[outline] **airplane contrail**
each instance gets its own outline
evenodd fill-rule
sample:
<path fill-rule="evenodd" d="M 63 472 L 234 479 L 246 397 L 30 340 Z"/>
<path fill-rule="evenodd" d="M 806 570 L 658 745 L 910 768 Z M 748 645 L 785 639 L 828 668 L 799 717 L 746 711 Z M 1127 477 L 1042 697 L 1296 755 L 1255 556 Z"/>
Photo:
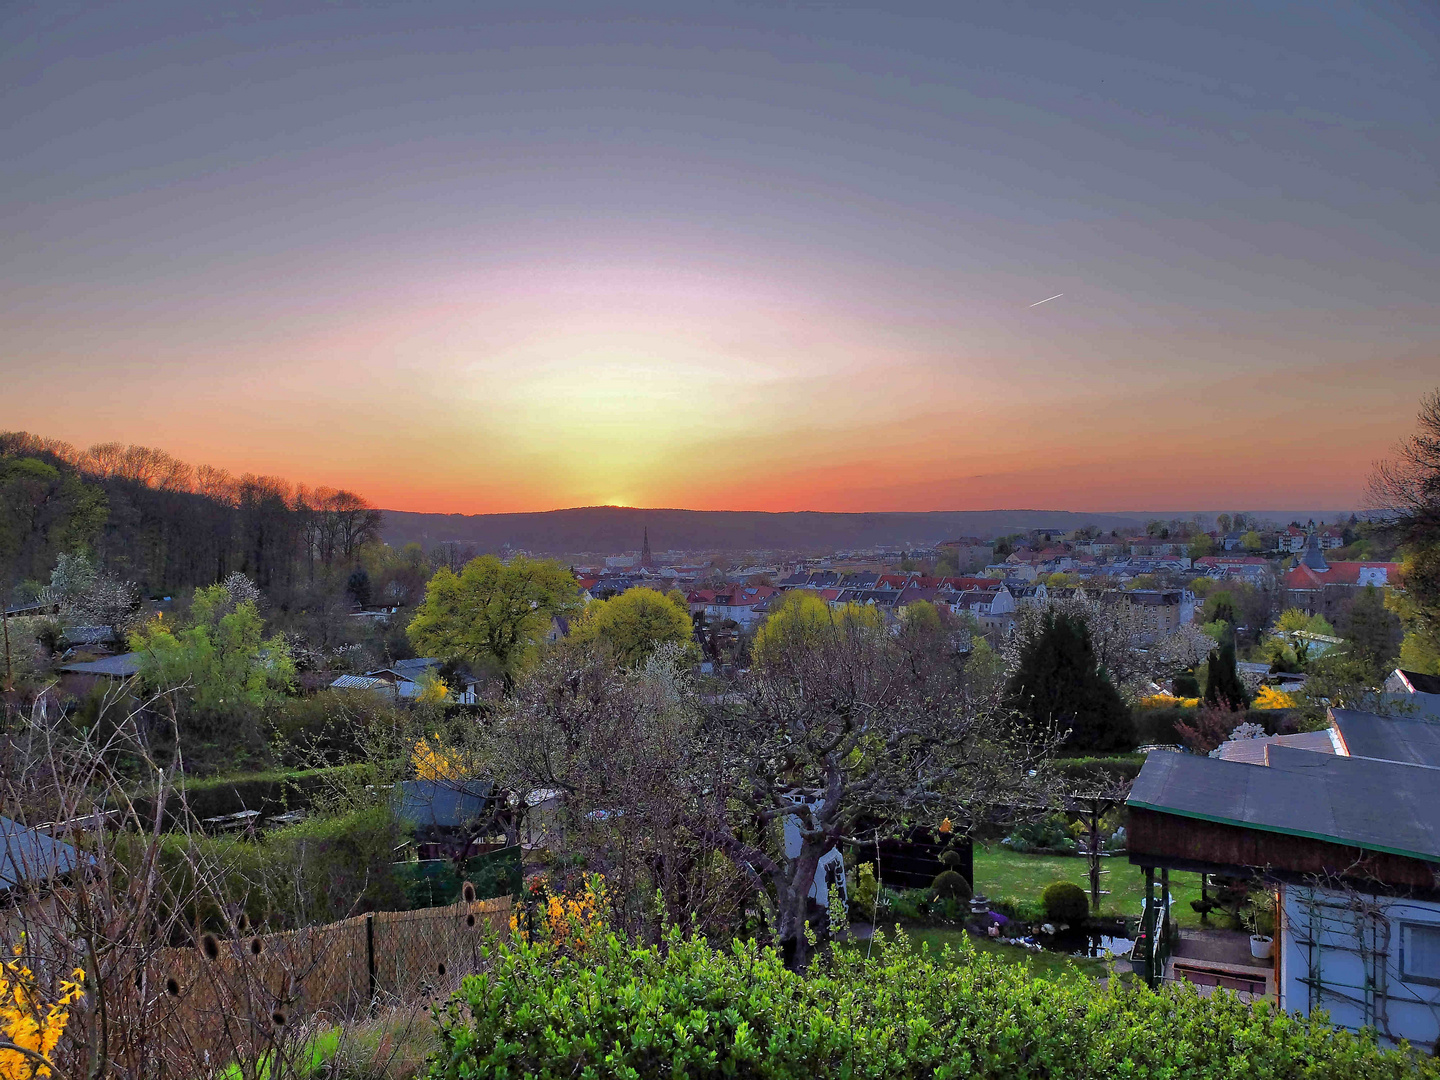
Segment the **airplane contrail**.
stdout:
<path fill-rule="evenodd" d="M 1060 293 L 1028 306 L 1032 308 L 1039 305 L 1050 301 L 1064 295 L 1063 293 Z"/>

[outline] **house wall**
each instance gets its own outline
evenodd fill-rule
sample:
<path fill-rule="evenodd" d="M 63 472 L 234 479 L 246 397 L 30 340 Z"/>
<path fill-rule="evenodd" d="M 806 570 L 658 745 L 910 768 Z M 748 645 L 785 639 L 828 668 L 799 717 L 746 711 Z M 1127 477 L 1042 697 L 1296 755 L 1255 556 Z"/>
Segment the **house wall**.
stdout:
<path fill-rule="evenodd" d="M 1333 1024 L 1355 1030 L 1372 1025 L 1383 1040 L 1391 1044 L 1405 1038 L 1423 1051 L 1433 1051 L 1440 1036 L 1440 986 L 1401 978 L 1401 925 L 1414 924 L 1440 927 L 1440 902 L 1390 898 L 1304 886 L 1283 886 L 1279 891 L 1281 917 L 1277 933 L 1280 950 L 1280 1006 L 1288 1011 L 1328 1010 Z"/>

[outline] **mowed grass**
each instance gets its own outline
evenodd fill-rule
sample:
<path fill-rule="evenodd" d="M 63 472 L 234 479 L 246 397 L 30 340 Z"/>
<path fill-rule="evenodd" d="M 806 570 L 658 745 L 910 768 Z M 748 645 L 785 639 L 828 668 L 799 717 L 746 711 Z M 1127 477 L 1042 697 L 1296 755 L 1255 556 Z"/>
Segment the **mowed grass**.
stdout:
<path fill-rule="evenodd" d="M 974 889 L 993 900 L 1004 897 L 1039 900 L 1044 889 L 1053 882 L 1070 881 L 1089 891 L 1089 863 L 1082 857 L 1017 853 L 998 843 L 984 846 L 976 845 L 974 852 Z M 1121 854 L 1102 859 L 1102 869 L 1110 872 L 1101 877 L 1101 889 L 1110 893 L 1102 897 L 1098 915 L 1139 918 L 1143 908 L 1145 872 Z M 1200 926 L 1199 916 L 1189 905 L 1200 897 L 1200 879 L 1199 874 L 1172 872 L 1170 878 L 1173 914 L 1180 926 Z"/>
<path fill-rule="evenodd" d="M 925 949 L 938 959 L 948 958 L 951 963 L 958 962 L 965 939 L 977 951 L 995 955 L 1005 962 L 1023 965 L 1037 978 L 1054 978 L 1069 974 L 1077 974 L 1089 977 L 1105 977 L 1108 963 L 1104 960 L 1073 957 L 1043 950 L 1035 951 L 995 942 L 969 934 L 965 930 L 930 927 L 906 926 L 904 932 L 914 946 Z M 844 942 L 840 947 L 865 953 L 870 943 L 861 939 Z M 893 934 L 893 929 L 877 930 L 878 935 Z M 944 952 L 948 945 L 950 953 Z"/>

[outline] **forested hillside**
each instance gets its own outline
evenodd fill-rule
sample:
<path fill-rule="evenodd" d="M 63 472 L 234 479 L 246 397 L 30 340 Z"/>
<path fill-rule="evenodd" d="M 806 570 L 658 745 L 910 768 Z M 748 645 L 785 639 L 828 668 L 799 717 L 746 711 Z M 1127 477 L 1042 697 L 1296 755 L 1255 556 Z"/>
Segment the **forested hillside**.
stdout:
<path fill-rule="evenodd" d="M 362 545 L 377 536 L 383 516 L 357 495 L 341 490 L 295 486 L 280 478 L 246 474 L 238 477 L 208 466 L 194 467 L 159 449 L 103 443 L 80 452 L 68 444 L 22 433 L 0 433 L 0 596 L 32 594 L 48 580 L 59 554 L 88 548 L 110 572 L 135 583 L 144 595 L 161 595 L 214 583 L 239 570 L 277 599 L 314 580 L 318 569 L 351 563 Z"/>

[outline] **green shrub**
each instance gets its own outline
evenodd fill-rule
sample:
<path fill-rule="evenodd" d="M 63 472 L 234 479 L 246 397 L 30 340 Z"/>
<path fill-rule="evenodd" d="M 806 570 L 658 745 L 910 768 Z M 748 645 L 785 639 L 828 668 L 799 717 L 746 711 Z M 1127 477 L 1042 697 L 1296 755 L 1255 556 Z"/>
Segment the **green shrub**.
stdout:
<path fill-rule="evenodd" d="M 992 910 L 1018 921 L 1032 923 L 1043 922 L 1046 916 L 1044 908 L 1040 901 L 1028 898 L 1003 897 L 991 904 Z"/>
<path fill-rule="evenodd" d="M 1002 840 L 1002 844 L 1020 853 L 1047 852 L 1072 853 L 1078 848 L 1076 843 L 1069 833 L 1069 822 L 1065 815 L 1056 813 L 1041 819 L 1023 824 Z"/>
<path fill-rule="evenodd" d="M 1073 788 L 1081 789 L 1087 786 L 1095 786 L 1117 781 L 1134 780 L 1143 766 L 1145 758 L 1143 754 L 1120 754 L 1104 756 L 1084 756 L 1059 759 L 1056 764 L 1061 775 Z"/>
<path fill-rule="evenodd" d="M 1041 900 L 1046 916 L 1053 921 L 1075 924 L 1083 923 L 1089 914 L 1089 905 L 1086 893 L 1080 886 L 1070 882 L 1054 882 L 1044 889 Z"/>
<path fill-rule="evenodd" d="M 394 871 L 406 896 L 406 906 L 411 909 L 448 905 L 459 901 L 465 880 L 473 885 L 477 899 L 487 899 L 503 895 L 519 898 L 523 887 L 521 848 L 506 846 L 468 859 L 463 872 L 458 872 L 455 863 L 448 859 L 414 861 L 395 864 Z"/>
<path fill-rule="evenodd" d="M 1102 983 L 1071 972 L 1041 981 L 1026 968 L 965 946 L 960 954 L 914 949 L 903 939 L 880 938 L 868 960 L 864 950 L 836 949 L 806 976 L 786 970 L 773 951 L 739 941 L 722 951 L 674 930 L 660 947 L 635 948 L 611 935 L 584 956 L 564 955 L 542 944 L 499 945 L 488 970 L 468 978 L 440 1013 L 440 1049 L 431 1060 L 431 1080 L 459 1080 L 463 1077 L 763 1077 L 782 1080 L 840 1077 L 1110 1080 L 1115 1077 L 1233 1078 L 1241 1061 L 1244 1075 L 1280 1080 L 1437 1080 L 1440 1063 L 1407 1052 L 1380 1050 L 1372 1033 L 1358 1035 L 1330 1028 L 1321 1017 L 1305 1018 L 1242 1002 L 1227 991 L 1203 998 L 1182 987 L 1155 990 L 1117 978 Z"/>
<path fill-rule="evenodd" d="M 244 836 L 171 833 L 163 838 L 158 856 L 163 886 L 155 903 L 167 903 L 169 898 L 183 898 L 183 921 L 187 926 L 228 933 L 228 917 L 222 913 L 243 910 L 252 925 L 273 930 L 333 921 L 363 910 L 397 910 L 406 907 L 404 894 L 392 868 L 393 851 L 402 838 L 401 828 L 385 806 L 340 816 L 314 819 L 252 839 Z M 121 873 L 129 873 L 142 856 L 146 838 L 122 833 L 119 839 Z M 196 889 L 195 866 L 204 867 L 212 888 Z"/>
<path fill-rule="evenodd" d="M 869 920 L 875 915 L 879 891 L 873 864 L 865 863 L 859 866 L 853 883 L 850 888 L 851 912 L 857 917 Z"/>
<path fill-rule="evenodd" d="M 971 895 L 971 886 L 964 876 L 954 869 L 946 869 L 936 876 L 931 885 L 931 890 L 936 897 L 968 901 Z"/>
<path fill-rule="evenodd" d="M 931 901 L 932 895 L 928 890 L 908 889 L 897 893 L 889 905 L 889 914 L 895 918 L 917 922 L 927 922 L 931 916 Z"/>
<path fill-rule="evenodd" d="M 1175 725 L 1179 723 L 1189 723 L 1193 721 L 1195 708 L 1172 707 L 1159 709 L 1138 709 L 1133 712 L 1138 745 L 1179 745 L 1181 739 Z"/>

